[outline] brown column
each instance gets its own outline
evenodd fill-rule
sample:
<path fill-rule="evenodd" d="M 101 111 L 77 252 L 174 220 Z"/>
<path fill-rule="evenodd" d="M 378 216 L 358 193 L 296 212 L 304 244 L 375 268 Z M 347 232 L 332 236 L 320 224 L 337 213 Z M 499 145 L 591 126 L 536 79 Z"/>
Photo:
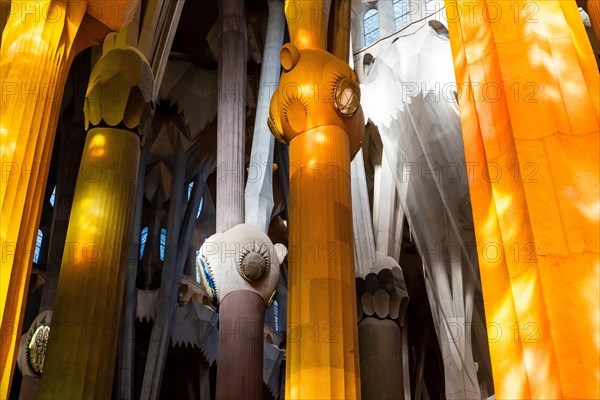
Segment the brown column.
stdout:
<path fill-rule="evenodd" d="M 263 393 L 263 333 L 265 304 L 262 298 L 257 294 L 249 291 L 235 291 L 226 296 L 220 304 L 219 313 L 220 318 L 219 327 L 220 340 L 219 345 L 219 356 L 217 366 L 217 399 L 263 399 Z"/>
<path fill-rule="evenodd" d="M 404 375 L 403 342 L 403 337 L 402 333 L 408 301 L 408 295 L 402 270 L 394 259 L 377 252 L 377 257 L 370 271 L 357 278 L 357 296 L 359 307 L 359 317 L 360 321 L 358 325 L 360 358 L 361 386 L 361 396 L 366 399 L 404 399 L 406 388 L 410 394 L 410 387 L 404 388 L 404 382 L 408 381 Z"/>
<path fill-rule="evenodd" d="M 587 12 L 589 16 L 593 31 L 597 41 L 600 41 L 600 0 L 588 0 L 587 5 Z"/>
<path fill-rule="evenodd" d="M 397 322 L 387 319 L 368 317 L 359 322 L 359 338 L 361 385 L 361 394 L 364 399 L 404 399 L 402 369 L 401 330 Z"/>
<path fill-rule="evenodd" d="M 19 396 L 19 400 L 35 400 L 37 397 L 37 392 L 39 385 L 40 379 L 36 377 L 28 375 L 24 375 L 22 378 L 20 391 Z"/>
<path fill-rule="evenodd" d="M 244 0 L 222 0 L 222 38 L 218 78 L 217 154 L 217 209 L 216 228 L 217 232 L 223 232 L 237 224 L 244 222 L 245 142 L 246 110 L 247 60 L 247 46 L 245 4 Z"/>
<path fill-rule="evenodd" d="M 223 0 L 222 5 L 222 42 L 219 67 L 218 141 L 217 156 L 217 207 L 216 232 L 223 232 L 236 225 L 244 222 L 245 140 L 246 110 L 246 79 L 247 47 L 245 5 L 244 0 Z M 219 350 L 217 364 L 217 382 L 216 395 L 218 399 L 262 399 L 262 370 L 263 360 L 262 339 L 264 312 L 264 301 L 253 292 L 239 290 L 230 294 L 221 301 L 219 312 Z"/>

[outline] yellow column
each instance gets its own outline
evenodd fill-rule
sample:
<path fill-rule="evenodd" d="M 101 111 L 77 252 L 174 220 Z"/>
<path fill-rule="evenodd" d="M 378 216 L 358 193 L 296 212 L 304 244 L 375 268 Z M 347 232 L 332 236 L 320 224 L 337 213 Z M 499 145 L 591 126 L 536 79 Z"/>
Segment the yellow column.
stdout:
<path fill-rule="evenodd" d="M 48 347 L 38 397 L 42 399 L 73 398 L 109 398 L 111 394 L 117 348 L 124 282 L 124 275 L 121 270 L 124 256 L 131 256 L 125 241 L 128 236 L 134 207 L 140 151 L 140 141 L 137 131 L 151 97 L 153 80 L 148 63 L 137 49 L 129 47 L 108 48 L 93 69 L 84 106 L 86 125 L 97 125 L 88 131 L 75 191 L 51 323 Z"/>
<path fill-rule="evenodd" d="M 50 1 L 16 3 L 3 33 L 0 54 L 0 83 L 2 96 L 0 110 L 0 145 L 2 169 L 0 183 L 0 249 L 1 257 L 0 280 L 0 318 L 1 326 L 0 357 L 0 398 L 7 398 L 16 354 L 16 349 L 21 330 L 22 316 L 34 249 L 34 235 L 39 224 L 41 198 L 44 191 L 57 120 L 64 84 L 71 60 L 74 55 L 72 50 L 76 33 L 83 18 L 86 7 L 85 1 L 67 11 L 67 2 L 54 2 L 52 13 L 48 14 Z"/>
<path fill-rule="evenodd" d="M 322 1 L 286 1 L 285 9 L 292 43 L 284 46 L 281 52 L 281 62 L 284 69 L 279 86 L 271 101 L 269 125 L 275 136 L 290 145 L 290 191 L 288 317 L 286 399 L 344 399 L 360 398 L 360 382 L 358 360 L 358 345 L 350 180 L 350 157 L 358 150 L 364 129 L 359 90 L 355 75 L 346 63 L 323 50 L 326 40 L 328 10 L 323 10 Z"/>
<path fill-rule="evenodd" d="M 599 199 L 599 117 L 600 85 L 593 53 L 574 1 L 477 2 L 445 0 L 459 93 L 459 102 L 477 243 L 494 380 L 497 398 L 596 398 L 599 392 L 600 326 L 598 203 Z"/>
<path fill-rule="evenodd" d="M 64 398 L 105 398 L 110 397 L 114 367 L 122 295 L 123 279 L 120 269 L 122 262 L 121 258 L 125 253 L 124 240 L 135 193 L 140 144 L 137 134 L 119 129 L 107 128 L 93 128 L 88 132 L 73 202 L 63 259 L 51 325 L 50 338 L 38 397 L 51 399 Z"/>
<path fill-rule="evenodd" d="M 42 0 L 14 2 L 10 7 L 3 8 L 10 14 L 3 31 L 0 53 L 0 84 L 1 92 L 0 123 L 0 145 L 2 169 L 0 183 L 0 335 L 0 399 L 8 396 L 16 352 L 17 341 L 20 336 L 24 303 L 34 249 L 34 235 L 39 224 L 41 198 L 44 192 L 64 85 L 72 59 L 83 48 L 98 43 L 109 31 L 118 29 L 121 23 L 108 8 L 123 10 L 127 2 L 122 0 L 109 3 L 96 3 L 84 19 L 88 4 L 87 0 L 77 1 L 64 0 L 60 1 Z"/>

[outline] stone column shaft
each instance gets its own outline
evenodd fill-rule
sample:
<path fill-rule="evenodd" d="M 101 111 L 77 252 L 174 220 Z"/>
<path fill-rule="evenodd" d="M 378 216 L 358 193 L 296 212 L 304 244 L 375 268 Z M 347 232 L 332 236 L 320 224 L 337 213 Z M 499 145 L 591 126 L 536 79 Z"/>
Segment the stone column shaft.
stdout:
<path fill-rule="evenodd" d="M 220 320 L 219 325 L 219 356 L 217 364 L 217 398 L 234 400 L 241 399 L 249 399 L 258 400 L 263 398 L 263 355 L 264 315 L 265 307 L 264 300 L 257 294 L 252 292 L 239 290 L 232 292 L 225 297 L 220 304 L 219 311 Z"/>
<path fill-rule="evenodd" d="M 143 207 L 146 164 L 149 148 L 145 147 L 142 151 L 140 164 L 137 179 L 136 195 L 132 228 L 128 233 L 129 237 L 126 243 L 129 243 L 128 256 L 124 261 L 125 276 L 123 300 L 123 314 L 119 342 L 117 385 L 118 394 L 120 399 L 133 399 L 134 393 L 135 327 L 137 296 L 136 280 L 138 271 L 141 224 Z"/>
<path fill-rule="evenodd" d="M 223 0 L 222 5 L 222 42 L 218 74 L 219 85 L 218 92 L 217 139 L 217 232 L 222 232 L 244 221 L 245 143 L 246 111 L 247 61 L 247 46 L 245 4 L 244 0 Z"/>
<path fill-rule="evenodd" d="M 177 302 L 177 296 L 179 289 L 183 267 L 179 268 L 177 261 L 179 244 L 181 240 L 182 219 L 180 213 L 182 206 L 182 192 L 184 188 L 185 174 L 185 162 L 179 140 L 175 147 L 176 161 L 171 188 L 171 192 L 168 217 L 165 254 L 161 274 L 161 285 L 156 307 L 156 314 L 151 334 L 141 392 L 141 398 L 148 399 L 157 399 L 160 394 L 160 390 L 169 343 L 169 332 Z M 194 188 L 193 196 L 198 197 L 197 188 Z M 197 201 L 199 205 L 199 197 Z"/>
<path fill-rule="evenodd" d="M 384 152 L 382 151 L 381 165 L 375 170 L 375 180 L 373 208 L 373 214 L 375 233 L 375 243 L 377 251 L 390 256 L 393 254 L 394 243 L 393 242 L 395 230 L 394 218 L 396 210 L 396 190 L 392 173 L 387 159 Z"/>
<path fill-rule="evenodd" d="M 286 399 L 360 398 L 360 374 L 358 362 L 358 340 L 357 327 L 350 166 L 351 155 L 358 151 L 364 130 L 363 114 L 360 108 L 360 93 L 355 74 L 345 61 L 325 51 L 331 1 L 286 1 L 285 8 L 291 42 L 282 48 L 280 56 L 284 71 L 278 88 L 271 101 L 269 124 L 272 133 L 290 146 L 290 191 L 289 232 L 290 254 L 288 258 L 288 315 L 286 377 Z M 343 35 L 333 35 L 335 54 L 342 58 L 347 52 L 341 45 L 350 45 Z M 334 18 L 334 26 L 347 27 L 348 10 L 341 6 Z"/>
<path fill-rule="evenodd" d="M 67 14 L 67 1 L 56 5 L 56 19 L 51 22 L 41 14 L 41 6 L 35 2 L 22 2 L 21 5 L 31 12 L 29 16 L 19 12 L 10 15 L 2 35 L 2 44 L 0 52 L 0 77 L 3 95 L 0 111 L 0 134 L 2 173 L 0 184 L 0 250 L 1 254 L 0 281 L 0 320 L 1 332 L 4 338 L 0 344 L 0 398 L 8 397 L 22 323 L 24 307 L 35 246 L 35 238 L 41 214 L 41 199 L 45 190 L 48 171 L 64 84 L 73 55 L 72 50 L 76 33 L 83 19 L 86 7 L 84 2 Z M 71 29 L 71 36 L 65 33 Z"/>
<path fill-rule="evenodd" d="M 337 126 L 325 126 L 308 131 L 294 138 L 290 144 L 290 162 L 296 167 L 290 175 L 290 244 L 289 264 L 288 305 L 288 342 L 286 397 L 290 399 L 345 398 L 356 398 L 360 396 L 355 299 L 354 265 L 350 185 L 350 148 L 347 133 Z"/>
<path fill-rule="evenodd" d="M 245 5 L 244 0 L 223 0 L 222 5 L 222 42 L 219 69 L 219 85 L 217 171 L 217 215 L 216 230 L 221 233 L 244 222 L 245 140 L 246 117 L 247 47 Z M 231 293 L 222 300 L 219 312 L 219 345 L 216 395 L 218 399 L 262 399 L 262 334 L 264 318 L 264 301 L 257 295 L 248 291 L 240 290 Z M 242 335 L 233 341 L 226 327 L 233 327 Z M 272 148 L 267 158 L 272 158 Z M 243 304 L 245 312 L 239 309 Z M 267 70 L 263 64 L 263 74 Z M 283 40 L 277 37 L 271 40 Z M 261 106 L 258 111 L 264 112 Z M 261 118 L 267 119 L 261 113 Z"/>
<path fill-rule="evenodd" d="M 285 27 L 285 20 L 282 0 L 269 0 L 268 5 L 269 11 L 267 29 L 261 73 L 252 147 L 249 176 L 245 194 L 245 213 L 246 223 L 253 225 L 266 233 L 270 223 L 274 203 L 273 194 L 273 171 L 274 139 L 267 126 L 270 98 L 279 81 L 280 71 L 279 51 L 282 45 Z"/>
<path fill-rule="evenodd" d="M 404 399 L 403 381 L 401 329 L 397 322 L 387 319 L 382 319 L 367 317 L 359 323 L 361 383 L 362 397 L 366 399 Z"/>
<path fill-rule="evenodd" d="M 129 131 L 111 128 L 93 128 L 88 132 L 75 193 L 67 237 L 67 242 L 75 244 L 72 248 L 65 248 L 54 309 L 49 342 L 38 398 L 110 398 L 114 373 L 123 287 L 123 277 L 121 270 L 124 242 L 134 203 L 140 144 L 138 135 Z M 90 171 L 96 172 L 92 177 Z"/>

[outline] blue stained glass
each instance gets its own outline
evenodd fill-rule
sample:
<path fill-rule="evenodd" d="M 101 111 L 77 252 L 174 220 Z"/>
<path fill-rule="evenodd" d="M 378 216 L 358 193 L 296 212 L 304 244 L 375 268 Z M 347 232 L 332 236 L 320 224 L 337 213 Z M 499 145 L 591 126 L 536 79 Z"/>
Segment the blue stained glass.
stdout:
<path fill-rule="evenodd" d="M 56 186 L 54 186 L 53 190 L 49 199 L 49 201 L 52 207 L 54 207 L 55 201 Z"/>
<path fill-rule="evenodd" d="M 167 236 L 167 229 L 165 228 L 161 228 L 160 235 L 160 257 L 161 261 L 164 261 L 165 252 Z"/>
<path fill-rule="evenodd" d="M 38 229 L 38 232 L 36 240 L 33 262 L 37 264 L 39 263 L 39 259 L 43 240 L 43 233 L 41 229 Z"/>
<path fill-rule="evenodd" d="M 141 260 L 143 256 L 147 239 L 148 233 L 148 227 L 144 227 L 141 231 L 140 240 L 140 247 L 139 252 L 140 250 L 139 259 Z"/>

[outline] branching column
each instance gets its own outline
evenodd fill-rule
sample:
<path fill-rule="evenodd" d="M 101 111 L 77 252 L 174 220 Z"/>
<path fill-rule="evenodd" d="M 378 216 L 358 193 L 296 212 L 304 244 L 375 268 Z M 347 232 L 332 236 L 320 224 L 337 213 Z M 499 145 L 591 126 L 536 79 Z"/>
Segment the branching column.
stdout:
<path fill-rule="evenodd" d="M 279 51 L 282 45 L 285 28 L 285 20 L 282 0 L 268 0 L 269 13 L 263 60 L 261 70 L 259 91 L 248 180 L 245 195 L 245 222 L 254 225 L 264 232 L 268 231 L 274 203 L 273 194 L 273 174 L 272 169 L 274 150 L 274 139 L 268 130 L 267 123 L 271 95 L 279 81 L 280 72 Z"/>
<path fill-rule="evenodd" d="M 288 315 L 288 330 L 286 385 L 286 399 L 332 398 L 360 398 L 354 259 L 350 173 L 350 157 L 358 150 L 364 127 L 359 101 L 360 94 L 355 74 L 346 63 L 325 51 L 328 2 L 310 1 L 287 1 L 285 10 L 292 42 L 281 49 L 281 62 L 284 69 L 279 87 L 272 98 L 269 121 L 271 130 L 276 138 L 290 144 L 290 237 Z"/>
<path fill-rule="evenodd" d="M 358 315 L 359 319 L 360 364 L 361 372 L 361 395 L 367 399 L 390 399 L 411 398 L 410 378 L 408 369 L 404 370 L 404 366 L 408 364 L 407 355 L 402 353 L 407 347 L 406 336 L 401 329 L 405 320 L 405 313 L 408 302 L 408 295 L 402 270 L 395 259 L 375 250 L 375 244 L 362 151 L 359 151 L 351 164 L 352 178 L 352 196 L 356 262 Z M 391 203 L 386 211 L 380 211 L 393 220 L 391 209 L 395 204 Z M 387 251 L 387 236 L 383 236 Z M 395 190 L 393 182 L 387 182 Z"/>
<path fill-rule="evenodd" d="M 110 398 L 116 356 L 123 291 L 123 257 L 128 256 L 126 239 L 132 218 L 140 153 L 140 139 L 136 131 L 151 96 L 152 77 L 148 64 L 138 50 L 126 47 L 110 49 L 98 62 L 92 72 L 85 104 L 86 126 L 93 125 L 88 131 L 75 192 L 66 241 L 72 245 L 65 248 L 54 307 L 47 353 L 38 398 Z"/>

